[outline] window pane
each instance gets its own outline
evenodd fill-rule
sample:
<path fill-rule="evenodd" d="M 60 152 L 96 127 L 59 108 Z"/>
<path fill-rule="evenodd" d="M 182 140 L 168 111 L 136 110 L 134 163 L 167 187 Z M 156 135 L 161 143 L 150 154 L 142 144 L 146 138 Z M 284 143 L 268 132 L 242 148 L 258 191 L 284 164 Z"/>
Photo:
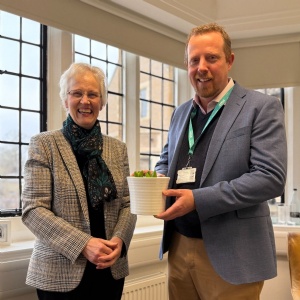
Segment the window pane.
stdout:
<path fill-rule="evenodd" d="M 3 36 L 11 38 L 18 39 L 20 38 L 20 17 L 3 11 L 0 11 L 0 35 Z"/>
<path fill-rule="evenodd" d="M 120 140 L 123 140 L 123 134 L 122 130 L 123 130 L 122 126 L 116 124 L 108 123 L 108 129 L 109 135 Z"/>
<path fill-rule="evenodd" d="M 26 78 L 22 78 L 22 91 L 21 95 L 22 101 L 22 106 L 24 109 L 39 110 L 40 110 L 40 81 L 35 79 Z"/>
<path fill-rule="evenodd" d="M 158 61 L 151 60 L 151 71 L 152 75 L 156 75 L 157 76 L 162 77 L 162 63 L 160 62 L 156 62 Z"/>
<path fill-rule="evenodd" d="M 149 162 L 149 156 L 147 155 L 140 155 L 140 168 L 141 170 L 154 169 L 148 166 L 151 164 Z"/>
<path fill-rule="evenodd" d="M 148 126 L 150 125 L 149 121 L 151 120 L 149 119 L 150 113 L 149 108 L 150 106 L 148 101 L 141 100 L 140 103 L 140 110 L 141 124 L 145 126 L 148 125 Z"/>
<path fill-rule="evenodd" d="M 108 108 L 108 120 L 115 122 L 122 123 L 123 115 L 123 110 L 122 97 L 117 95 L 111 94 L 110 94 L 108 98 L 109 107 Z"/>
<path fill-rule="evenodd" d="M 19 77 L 13 76 L 6 74 L 2 74 L 0 77 L 0 88 L 1 94 L 0 101 L 0 105 L 10 107 L 15 107 L 13 108 L 19 107 Z"/>
<path fill-rule="evenodd" d="M 140 100 L 140 124 L 141 126 L 150 127 L 150 103 L 147 101 Z"/>
<path fill-rule="evenodd" d="M 80 54 L 75 54 L 75 61 L 77 62 L 90 63 L 90 61 L 88 57 Z"/>
<path fill-rule="evenodd" d="M 109 90 L 113 92 L 120 93 L 122 90 L 122 68 L 117 66 L 113 64 L 108 64 L 108 76 L 107 81 L 108 79 L 108 84 Z"/>
<path fill-rule="evenodd" d="M 40 76 L 40 48 L 36 46 L 25 44 L 23 44 L 22 53 L 22 73 L 26 74 L 27 75 L 38 77 Z"/>
<path fill-rule="evenodd" d="M 108 56 L 108 60 L 117 64 L 118 64 L 122 63 L 121 54 L 120 56 L 121 51 L 119 49 L 112 46 L 108 46 L 107 52 Z"/>
<path fill-rule="evenodd" d="M 27 19 L 23 18 L 22 21 L 22 39 L 31 43 L 38 44 L 40 43 L 40 23 Z"/>
<path fill-rule="evenodd" d="M 19 134 L 18 136 L 19 130 L 19 114 L 17 110 L 13 110 L 5 109 L 0 108 L 0 140 L 4 141 L 13 142 L 18 142 L 19 140 Z"/>
<path fill-rule="evenodd" d="M 162 135 L 163 137 L 162 131 L 158 130 L 152 130 L 151 135 L 151 154 L 156 154 L 160 155 L 162 148 Z"/>
<path fill-rule="evenodd" d="M 18 179 L 5 179 L 1 178 L 0 181 L 0 205 L 1 209 L 12 209 L 19 208 L 19 201 L 20 197 L 19 190 L 19 184 Z"/>
<path fill-rule="evenodd" d="M 19 147 L 18 145 L 6 144 L 2 144 L 4 143 L 0 144 L 0 152 L 2 156 L 0 162 L 0 175 L 6 174 L 4 175 L 6 176 L 18 176 L 19 172 Z"/>
<path fill-rule="evenodd" d="M 140 152 L 143 153 L 149 153 L 150 143 L 150 129 L 145 128 L 141 128 L 140 133 Z"/>
<path fill-rule="evenodd" d="M 162 102 L 162 79 L 156 77 L 152 77 L 152 85 L 151 94 L 151 98 L 153 101 Z"/>
<path fill-rule="evenodd" d="M 20 46 L 18 42 L 9 40 L 7 40 L 0 38 L 0 69 L 16 73 L 19 73 L 19 61 L 20 63 L 19 56 Z"/>
<path fill-rule="evenodd" d="M 174 80 L 174 67 L 164 64 L 163 67 L 163 77 L 171 80 Z"/>
<path fill-rule="evenodd" d="M 145 99 L 150 100 L 150 75 L 142 73 L 140 75 L 140 96 L 141 98 L 147 100 Z"/>
<path fill-rule="evenodd" d="M 174 102 L 174 83 L 173 81 L 163 80 L 163 103 L 167 104 L 171 104 L 171 106 Z"/>
<path fill-rule="evenodd" d="M 150 59 L 149 59 L 145 57 L 140 57 L 140 70 L 141 72 L 150 73 Z"/>
<path fill-rule="evenodd" d="M 98 59 L 91 59 L 91 62 L 90 62 L 88 57 L 86 57 L 87 59 L 87 63 L 91 63 L 93 65 L 98 67 L 102 69 L 105 74 L 108 72 L 106 72 L 107 66 L 106 62 Z"/>
<path fill-rule="evenodd" d="M 174 110 L 174 107 L 172 106 L 163 106 L 163 119 L 162 117 L 163 123 L 163 129 L 168 130 L 169 128 L 171 117 Z M 167 140 L 165 139 L 164 139 L 165 141 Z"/>
<path fill-rule="evenodd" d="M 158 104 L 152 103 L 151 108 L 151 127 L 157 128 L 161 128 L 162 126 L 162 106 Z"/>
<path fill-rule="evenodd" d="M 76 52 L 79 52 L 83 54 L 89 55 L 90 53 L 90 40 L 87 38 L 77 35 L 75 35 L 75 42 L 74 47 Z"/>
<path fill-rule="evenodd" d="M 92 40 L 91 43 L 91 55 L 99 59 L 106 60 L 106 44 L 104 44 L 100 42 Z"/>
<path fill-rule="evenodd" d="M 38 113 L 26 112 L 22 112 L 21 118 L 22 120 L 22 125 L 21 123 L 22 129 L 22 133 L 21 138 L 23 143 L 29 143 L 31 137 L 36 134 L 40 132 L 40 114 Z"/>

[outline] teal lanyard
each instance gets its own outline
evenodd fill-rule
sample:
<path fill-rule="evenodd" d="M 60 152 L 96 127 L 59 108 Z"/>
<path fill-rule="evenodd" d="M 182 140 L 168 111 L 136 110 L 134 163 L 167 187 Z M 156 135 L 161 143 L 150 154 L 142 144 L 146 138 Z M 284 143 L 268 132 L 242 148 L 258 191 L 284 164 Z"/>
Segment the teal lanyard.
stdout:
<path fill-rule="evenodd" d="M 189 124 L 188 138 L 189 146 L 189 153 L 188 151 L 189 157 L 187 167 L 189 164 L 190 159 L 193 154 L 195 148 L 201 136 L 211 121 L 224 104 L 226 103 L 230 95 L 233 88 L 233 86 L 222 98 L 217 104 L 212 112 L 203 129 L 199 137 L 194 142 L 194 133 L 192 123 L 192 119 L 195 117 L 196 113 L 196 108 L 194 108 L 191 114 Z"/>

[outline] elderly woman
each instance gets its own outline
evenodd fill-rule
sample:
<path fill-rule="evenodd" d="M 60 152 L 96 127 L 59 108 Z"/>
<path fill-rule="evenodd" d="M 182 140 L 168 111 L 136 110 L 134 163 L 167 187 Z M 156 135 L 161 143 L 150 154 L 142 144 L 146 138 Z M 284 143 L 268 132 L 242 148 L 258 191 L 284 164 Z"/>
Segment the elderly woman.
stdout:
<path fill-rule="evenodd" d="M 62 75 L 60 81 L 60 96 L 67 113 L 62 129 L 41 133 L 33 137 L 30 142 L 28 158 L 24 172 L 24 185 L 22 197 L 23 208 L 22 221 L 35 235 L 36 239 L 27 274 L 26 283 L 36 288 L 39 299 L 71 300 L 80 299 L 99 299 L 106 294 L 109 300 L 121 299 L 125 277 L 129 274 L 127 253 L 136 223 L 136 215 L 131 214 L 128 186 L 126 178 L 129 174 L 129 166 L 126 146 L 123 142 L 102 134 L 98 115 L 107 100 L 107 92 L 105 75 L 101 69 L 82 63 L 73 63 Z"/>

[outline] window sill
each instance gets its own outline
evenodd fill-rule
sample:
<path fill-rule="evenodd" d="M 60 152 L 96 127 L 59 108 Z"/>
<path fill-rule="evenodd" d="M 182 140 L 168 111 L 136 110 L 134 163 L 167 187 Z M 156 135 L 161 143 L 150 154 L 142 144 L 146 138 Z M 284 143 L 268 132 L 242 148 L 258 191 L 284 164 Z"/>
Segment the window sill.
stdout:
<path fill-rule="evenodd" d="M 21 259 L 30 256 L 34 242 L 34 236 L 24 225 L 21 220 L 21 217 L 10 217 L 11 223 L 11 245 L 0 245 L 0 263 Z M 138 221 L 134 233 L 133 239 L 131 244 L 131 248 L 134 248 L 141 240 L 145 240 L 149 241 L 149 244 L 159 244 L 161 238 L 163 227 L 163 222 L 151 216 L 142 217 L 138 216 Z M 288 232 L 300 232 L 300 226 L 293 226 L 274 224 L 273 225 L 276 243 L 277 255 L 287 255 L 287 236 Z"/>
<path fill-rule="evenodd" d="M 12 243 L 10 245 L 0 246 L 0 271 L 1 273 L 1 268 L 3 263 L 10 262 L 16 260 L 21 260 L 25 258 L 27 259 L 31 254 L 33 248 L 34 240 L 29 240 L 31 241 L 24 241 Z"/>

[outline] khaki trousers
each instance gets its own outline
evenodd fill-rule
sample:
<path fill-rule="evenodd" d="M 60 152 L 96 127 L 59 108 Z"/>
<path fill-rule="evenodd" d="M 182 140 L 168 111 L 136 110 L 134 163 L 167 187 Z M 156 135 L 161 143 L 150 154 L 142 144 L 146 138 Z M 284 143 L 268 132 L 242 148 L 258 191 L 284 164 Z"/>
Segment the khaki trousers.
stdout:
<path fill-rule="evenodd" d="M 214 270 L 209 260 L 203 244 L 203 240 L 195 238 L 188 238 L 178 233 L 174 233 L 172 243 L 168 255 L 168 278 L 169 300 L 258 300 L 263 287 L 264 281 L 246 284 L 236 285 L 231 284 L 223 280 Z"/>

